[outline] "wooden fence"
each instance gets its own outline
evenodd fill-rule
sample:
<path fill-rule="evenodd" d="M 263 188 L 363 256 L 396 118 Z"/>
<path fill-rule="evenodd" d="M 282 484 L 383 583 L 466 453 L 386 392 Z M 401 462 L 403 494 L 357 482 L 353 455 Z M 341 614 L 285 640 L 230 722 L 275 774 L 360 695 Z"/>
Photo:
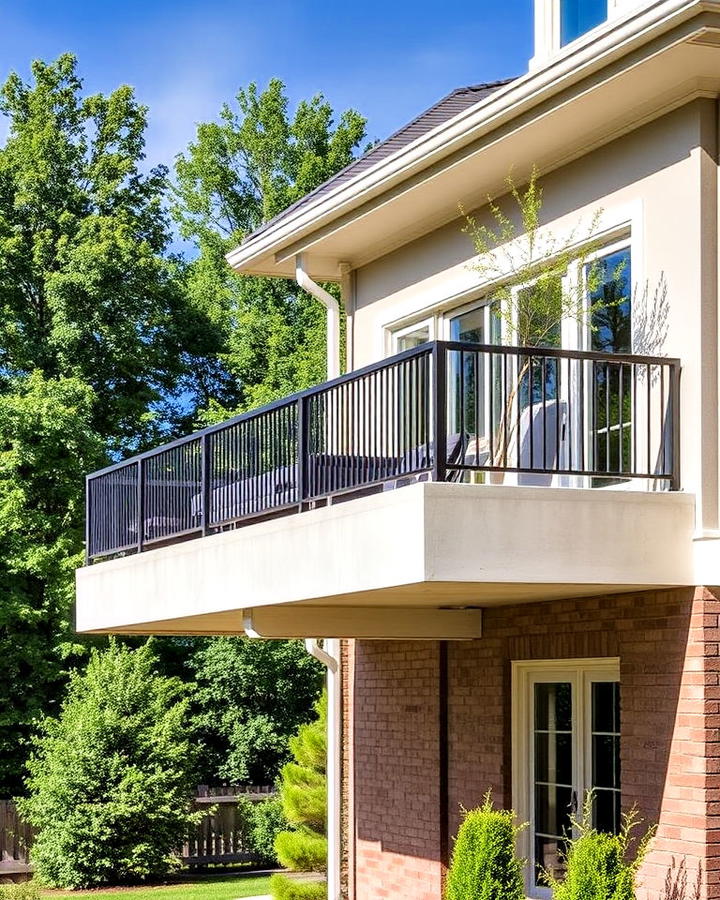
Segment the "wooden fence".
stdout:
<path fill-rule="evenodd" d="M 191 869 L 211 864 L 252 863 L 261 862 L 252 851 L 248 838 L 248 824 L 243 813 L 241 798 L 247 798 L 254 802 L 259 802 L 272 796 L 272 787 L 242 786 L 223 786 L 219 787 L 199 786 L 194 801 L 195 809 L 208 808 L 207 814 L 189 836 L 181 850 L 181 861 Z M 32 872 L 30 853 L 33 837 L 33 829 L 19 818 L 15 804 L 11 801 L 0 800 L 0 882 L 19 878 Z"/>
<path fill-rule="evenodd" d="M 30 826 L 20 820 L 15 804 L 11 801 L 0 800 L 0 883 L 27 875 L 32 872 L 29 857 L 29 849 L 32 843 L 33 832 Z"/>
<path fill-rule="evenodd" d="M 240 798 L 246 798 L 254 802 L 260 802 L 272 796 L 272 788 L 268 786 L 231 786 L 211 787 L 202 785 L 198 787 L 195 803 L 196 810 L 211 806 L 211 811 L 205 816 L 183 846 L 181 857 L 184 864 L 192 869 L 210 864 L 253 863 L 263 862 L 255 854 L 250 846 L 248 825 Z"/>

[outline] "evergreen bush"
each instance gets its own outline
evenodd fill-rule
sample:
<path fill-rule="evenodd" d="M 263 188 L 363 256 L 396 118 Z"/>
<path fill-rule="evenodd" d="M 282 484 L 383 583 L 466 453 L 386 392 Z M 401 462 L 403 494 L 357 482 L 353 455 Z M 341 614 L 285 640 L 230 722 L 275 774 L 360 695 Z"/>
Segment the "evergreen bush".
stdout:
<path fill-rule="evenodd" d="M 296 736 L 290 740 L 290 749 L 295 761 L 285 765 L 281 771 L 280 794 L 283 810 L 291 828 L 278 834 L 275 841 L 275 847 L 280 864 L 294 871 L 325 871 L 327 867 L 326 810 L 327 801 L 326 768 L 327 742 L 327 698 L 324 692 L 316 705 L 317 721 L 301 726 Z M 270 884 L 274 900 L 291 900 L 326 896 L 326 884 L 301 883 L 276 875 Z"/>
<path fill-rule="evenodd" d="M 86 670 L 73 676 L 58 719 L 46 719 L 29 766 L 28 797 L 19 802 L 20 813 L 39 830 L 31 850 L 36 872 L 48 887 L 81 888 L 141 882 L 161 878 L 178 865 L 176 854 L 191 825 L 204 815 L 190 812 L 194 783 L 194 752 L 187 735 L 187 698 L 185 686 L 178 680 L 157 675 L 155 657 L 149 643 L 133 650 L 112 641 L 107 651 L 93 651 Z"/>
<path fill-rule="evenodd" d="M 482 806 L 466 813 L 456 840 L 446 885 L 446 900 L 522 900 L 525 896 L 521 862 L 515 854 L 515 841 L 519 828 L 515 825 L 513 812 L 494 808 L 489 792 Z"/>
<path fill-rule="evenodd" d="M 328 895 L 326 882 L 301 882 L 279 875 L 272 875 L 270 881 L 270 889 L 273 900 L 327 900 Z"/>
<path fill-rule="evenodd" d="M 592 796 L 590 793 L 584 805 L 582 820 L 574 823 L 578 836 L 569 840 L 565 858 L 565 876 L 559 881 L 547 873 L 546 880 L 552 889 L 553 900 L 634 900 L 636 877 L 655 829 L 650 829 L 636 844 L 632 835 L 639 822 L 635 809 L 623 816 L 622 826 L 618 834 L 600 832 L 592 826 Z"/>

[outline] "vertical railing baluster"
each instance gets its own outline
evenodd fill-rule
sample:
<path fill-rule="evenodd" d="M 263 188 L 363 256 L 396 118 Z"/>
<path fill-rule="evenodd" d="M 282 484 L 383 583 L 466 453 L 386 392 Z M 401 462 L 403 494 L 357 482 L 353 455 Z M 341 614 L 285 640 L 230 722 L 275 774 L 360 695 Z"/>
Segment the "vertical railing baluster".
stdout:
<path fill-rule="evenodd" d="M 676 491 L 680 490 L 680 467 L 681 455 L 680 432 L 680 376 L 681 372 L 679 364 L 673 363 L 671 373 L 671 390 L 672 440 L 672 458 L 670 489 Z"/>

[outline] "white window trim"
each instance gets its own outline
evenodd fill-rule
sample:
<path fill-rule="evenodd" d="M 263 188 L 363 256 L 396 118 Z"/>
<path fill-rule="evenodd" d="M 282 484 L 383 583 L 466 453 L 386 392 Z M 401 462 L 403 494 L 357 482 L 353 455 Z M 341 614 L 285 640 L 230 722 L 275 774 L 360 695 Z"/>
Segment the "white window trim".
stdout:
<path fill-rule="evenodd" d="M 437 316 L 434 314 L 413 321 L 396 328 L 385 327 L 385 356 L 392 356 L 398 352 L 397 346 L 400 339 L 405 336 L 424 327 L 428 327 L 429 340 L 432 341 L 436 339 L 437 331 Z"/>
<path fill-rule="evenodd" d="M 599 681 L 620 681 L 620 658 L 579 658 L 555 660 L 512 661 L 511 666 L 511 741 L 512 763 L 512 804 L 519 823 L 528 823 L 518 837 L 518 853 L 526 862 L 525 869 L 526 893 L 528 897 L 549 898 L 551 890 L 534 886 L 532 837 L 533 831 L 533 797 L 531 771 L 532 706 L 531 687 L 538 682 L 568 681 L 573 683 L 575 697 L 580 699 L 580 710 L 573 717 L 573 745 L 579 744 L 578 724 L 582 718 L 584 739 L 583 754 L 575 753 L 573 779 L 578 792 L 578 803 L 582 804 L 584 787 L 591 783 L 592 773 L 586 769 L 591 765 L 591 725 L 590 684 Z"/>

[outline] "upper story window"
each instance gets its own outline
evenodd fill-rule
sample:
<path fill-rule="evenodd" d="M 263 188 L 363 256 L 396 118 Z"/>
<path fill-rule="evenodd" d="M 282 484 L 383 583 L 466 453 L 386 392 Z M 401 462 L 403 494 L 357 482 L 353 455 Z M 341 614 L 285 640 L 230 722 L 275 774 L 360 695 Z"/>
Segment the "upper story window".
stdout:
<path fill-rule="evenodd" d="M 564 46 L 606 20 L 608 16 L 608 0 L 560 0 L 560 45 Z"/>
<path fill-rule="evenodd" d="M 566 46 L 604 23 L 619 17 L 629 10 L 641 4 L 648 4 L 651 0 L 534 0 L 535 35 L 534 40 L 534 55 L 530 62 L 530 69 L 536 69 L 544 65 Z"/>

